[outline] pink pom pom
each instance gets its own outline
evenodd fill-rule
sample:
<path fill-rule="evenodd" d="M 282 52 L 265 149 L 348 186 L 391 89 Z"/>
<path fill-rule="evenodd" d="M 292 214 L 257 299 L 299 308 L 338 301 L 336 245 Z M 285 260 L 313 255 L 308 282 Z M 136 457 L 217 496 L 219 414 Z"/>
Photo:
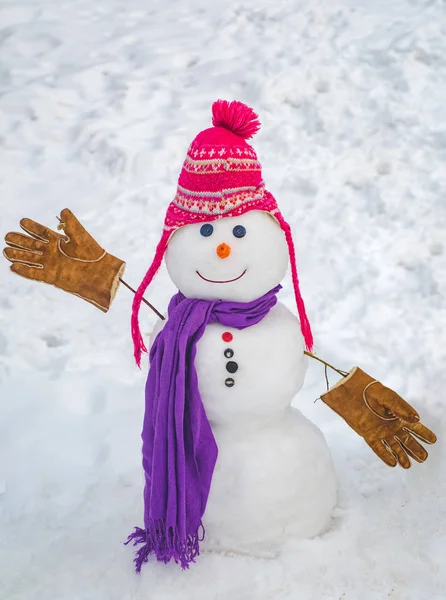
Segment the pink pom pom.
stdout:
<path fill-rule="evenodd" d="M 258 117 L 254 110 L 241 102 L 237 101 L 230 102 L 223 100 L 218 100 L 212 104 L 212 125 L 225 128 L 237 135 L 245 139 L 249 139 L 259 131 L 261 125 Z"/>

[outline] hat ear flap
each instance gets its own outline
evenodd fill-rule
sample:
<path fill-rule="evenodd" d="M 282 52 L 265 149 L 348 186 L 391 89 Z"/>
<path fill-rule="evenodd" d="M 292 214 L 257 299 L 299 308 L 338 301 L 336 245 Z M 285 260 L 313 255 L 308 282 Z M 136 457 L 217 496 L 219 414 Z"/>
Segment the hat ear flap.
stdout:
<path fill-rule="evenodd" d="M 162 237 L 157 247 L 153 261 L 148 270 L 144 278 L 138 288 L 133 299 L 131 321 L 131 331 L 134 348 L 134 355 L 136 363 L 140 367 L 142 352 L 148 352 L 144 342 L 140 329 L 139 322 L 139 311 L 145 291 L 155 276 L 161 265 L 166 251 L 171 232 L 164 230 Z"/>
<path fill-rule="evenodd" d="M 295 296 L 301 328 L 302 334 L 304 338 L 306 348 L 310 353 L 313 349 L 313 337 L 310 324 L 307 316 L 304 302 L 300 292 L 298 275 L 296 263 L 295 249 L 290 226 L 278 211 L 274 216 L 278 221 L 281 228 L 284 232 L 288 247 L 293 284 Z"/>

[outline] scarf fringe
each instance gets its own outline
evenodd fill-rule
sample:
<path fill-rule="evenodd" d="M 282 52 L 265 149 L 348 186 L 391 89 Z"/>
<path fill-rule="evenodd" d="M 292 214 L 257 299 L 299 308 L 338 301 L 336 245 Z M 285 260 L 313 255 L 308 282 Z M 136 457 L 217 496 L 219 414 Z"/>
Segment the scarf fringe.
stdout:
<path fill-rule="evenodd" d="M 133 541 L 133 546 L 143 544 L 135 553 L 134 561 L 136 573 L 140 573 L 143 563 L 147 562 L 151 554 L 155 555 L 157 561 L 167 564 L 172 559 L 184 569 L 188 569 L 190 564 L 195 562 L 195 558 L 200 555 L 199 542 L 203 541 L 205 535 L 205 531 L 201 521 L 195 534 L 188 535 L 186 539 L 180 540 L 178 533 L 174 528 L 170 527 L 166 530 L 164 522 L 162 519 L 151 520 L 147 529 L 143 529 L 139 527 L 135 527 L 133 532 L 129 535 L 125 544 L 126 546 Z"/>

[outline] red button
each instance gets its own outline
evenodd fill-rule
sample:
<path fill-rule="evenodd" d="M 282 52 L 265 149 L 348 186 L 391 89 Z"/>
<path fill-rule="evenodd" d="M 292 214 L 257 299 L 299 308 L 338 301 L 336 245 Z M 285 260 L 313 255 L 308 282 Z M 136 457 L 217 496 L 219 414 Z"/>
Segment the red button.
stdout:
<path fill-rule="evenodd" d="M 233 340 L 233 336 L 232 333 L 228 332 L 226 332 L 222 334 L 222 337 L 223 341 L 228 343 L 232 341 Z"/>

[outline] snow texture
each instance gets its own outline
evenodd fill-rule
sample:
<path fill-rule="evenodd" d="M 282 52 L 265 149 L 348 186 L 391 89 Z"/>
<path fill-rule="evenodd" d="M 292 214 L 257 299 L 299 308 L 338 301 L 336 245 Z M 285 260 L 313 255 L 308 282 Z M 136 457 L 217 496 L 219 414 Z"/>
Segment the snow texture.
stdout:
<path fill-rule="evenodd" d="M 198 131 L 209 125 L 211 103 L 219 97 L 243 101 L 257 110 L 264 126 L 253 142 L 263 164 L 265 180 L 292 226 L 297 248 L 302 290 L 314 331 L 318 354 L 347 370 L 355 363 L 404 395 L 440 437 L 427 462 L 406 472 L 385 467 L 346 424 L 319 401 L 313 402 L 326 386 L 320 366 L 313 362 L 295 405 L 322 428 L 334 456 L 340 497 L 329 532 L 313 540 L 293 542 L 275 560 L 205 553 L 188 573 L 173 565 L 148 564 L 139 577 L 134 574 L 130 550 L 121 543 L 142 514 L 142 479 L 140 442 L 145 374 L 134 367 L 129 329 L 131 294 L 121 289 L 109 315 L 59 291 L 12 276 L 5 260 L 0 266 L 0 600 L 224 600 L 360 600 L 437 600 L 446 598 L 446 478 L 444 454 L 446 365 L 446 5 L 444 0 L 296 0 L 244 2 L 109 0 L 3 0 L 0 10 L 0 231 L 14 230 L 23 215 L 53 226 L 60 209 L 69 206 L 105 248 L 129 261 L 125 278 L 135 285 L 141 280 L 159 239 L 164 211 L 172 196 L 187 146 Z M 149 299 L 163 310 L 174 291 L 164 268 L 150 289 Z M 280 298 L 293 310 L 294 305 L 289 275 Z M 147 340 L 156 317 L 143 311 L 143 329 Z"/>

